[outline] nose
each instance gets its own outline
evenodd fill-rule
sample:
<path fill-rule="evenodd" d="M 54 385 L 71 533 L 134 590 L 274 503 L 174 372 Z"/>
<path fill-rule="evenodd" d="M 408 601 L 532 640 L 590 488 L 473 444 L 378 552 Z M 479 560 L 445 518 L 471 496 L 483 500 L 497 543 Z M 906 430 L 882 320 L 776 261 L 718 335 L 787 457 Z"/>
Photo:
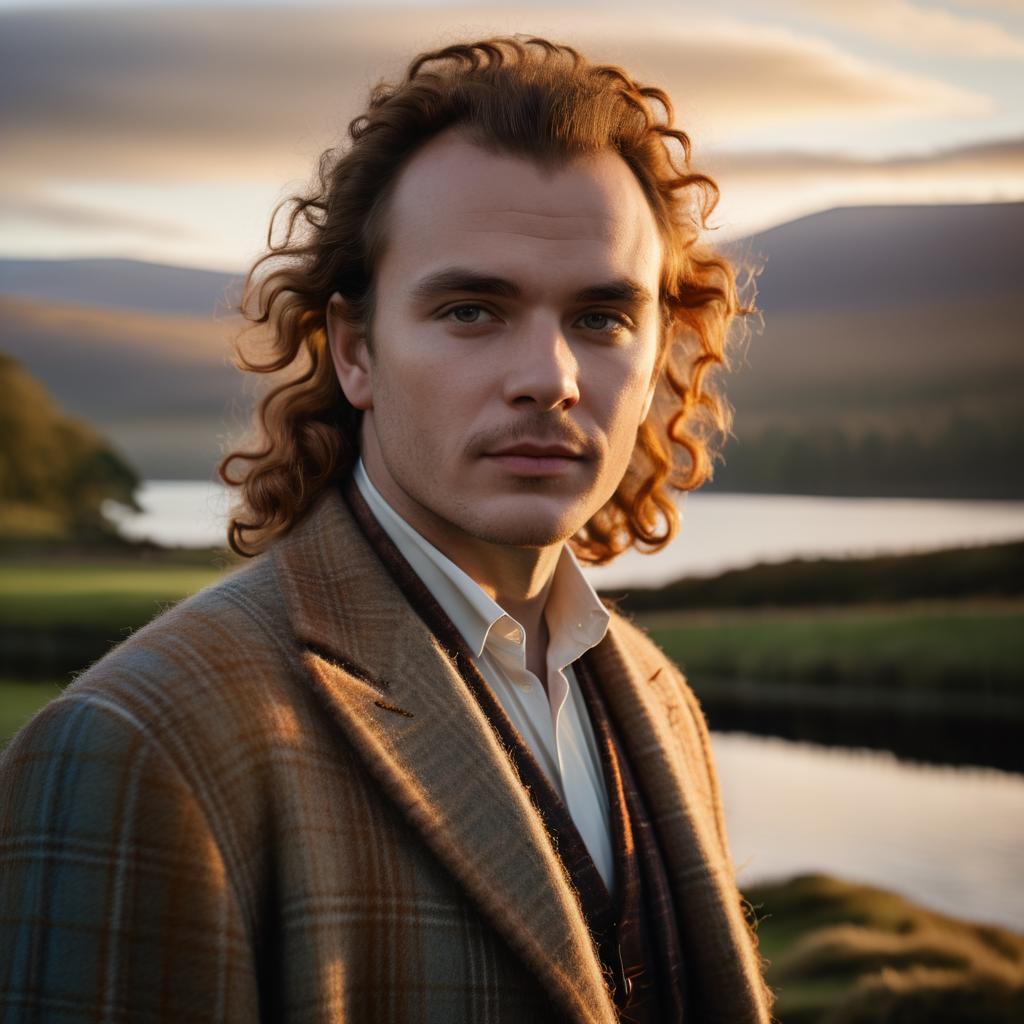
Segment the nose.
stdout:
<path fill-rule="evenodd" d="M 509 364 L 506 370 L 504 381 L 505 399 L 509 404 L 545 412 L 558 410 L 567 411 L 578 403 L 580 396 L 578 385 L 579 364 L 559 325 L 549 322 L 534 325 L 517 339 L 508 353 Z"/>

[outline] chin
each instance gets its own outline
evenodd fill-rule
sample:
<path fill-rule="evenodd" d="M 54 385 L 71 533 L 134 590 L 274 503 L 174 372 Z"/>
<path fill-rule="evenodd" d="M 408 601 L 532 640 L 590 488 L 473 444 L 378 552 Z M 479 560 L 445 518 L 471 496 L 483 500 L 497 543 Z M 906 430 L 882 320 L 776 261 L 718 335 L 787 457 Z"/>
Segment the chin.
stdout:
<path fill-rule="evenodd" d="M 546 507 L 544 500 L 536 497 L 523 497 L 511 502 L 507 501 L 497 502 L 487 515 L 478 519 L 468 531 L 481 539 L 490 543 L 521 547 L 547 547 L 564 542 L 575 535 L 590 518 L 585 510 Z"/>
<path fill-rule="evenodd" d="M 493 544 L 511 547 L 536 548 L 545 548 L 561 543 L 573 536 L 573 532 L 556 531 L 545 529 L 540 524 L 506 524 L 501 527 L 494 527 L 481 531 L 474 531 L 479 538 Z"/>

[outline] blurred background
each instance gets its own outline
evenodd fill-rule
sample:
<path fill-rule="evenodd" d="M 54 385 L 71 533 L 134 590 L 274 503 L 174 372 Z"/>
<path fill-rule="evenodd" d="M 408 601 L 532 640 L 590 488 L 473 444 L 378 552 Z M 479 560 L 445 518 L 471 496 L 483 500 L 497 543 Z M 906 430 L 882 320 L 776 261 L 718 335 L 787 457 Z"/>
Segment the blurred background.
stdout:
<path fill-rule="evenodd" d="M 740 888 L 754 906 L 782 1022 L 1024 1020 L 1024 332 L 1019 314 L 1024 260 L 1024 4 L 1017 0 L 790 0 L 605 4 L 556 2 L 449 6 L 412 0 L 302 5 L 242 3 L 96 5 L 0 2 L 0 745 L 79 671 L 164 607 L 213 580 L 233 563 L 223 547 L 226 500 L 214 467 L 245 428 L 255 393 L 230 362 L 240 278 L 263 248 L 274 204 L 303 187 L 321 150 L 337 143 L 378 79 L 398 76 L 413 53 L 470 37 L 512 32 L 547 35 L 667 89 L 694 144 L 694 165 L 717 179 L 723 192 L 709 235 L 744 265 L 757 265 L 762 328 L 749 339 L 724 385 L 736 411 L 733 433 L 712 483 L 682 501 L 682 534 L 656 557 L 629 554 L 592 577 L 636 617 L 683 667 L 711 722 Z"/>

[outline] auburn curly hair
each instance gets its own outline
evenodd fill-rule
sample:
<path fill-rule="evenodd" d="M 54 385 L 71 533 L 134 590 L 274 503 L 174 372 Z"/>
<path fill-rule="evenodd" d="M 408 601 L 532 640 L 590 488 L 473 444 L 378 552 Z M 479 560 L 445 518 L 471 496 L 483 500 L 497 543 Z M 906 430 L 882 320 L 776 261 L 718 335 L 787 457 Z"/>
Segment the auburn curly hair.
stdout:
<path fill-rule="evenodd" d="M 255 555 L 294 526 L 323 491 L 350 472 L 357 458 L 360 415 L 343 396 L 328 349 L 326 326 L 328 300 L 339 291 L 354 322 L 369 328 L 374 306 L 374 270 L 383 247 L 385 215 L 398 173 L 421 146 L 444 130 L 459 126 L 485 148 L 556 165 L 607 148 L 619 153 L 635 174 L 655 215 L 664 250 L 660 287 L 661 327 L 655 401 L 639 431 L 629 469 L 614 495 L 570 541 L 580 560 L 600 565 L 633 545 L 648 552 L 662 547 L 678 531 L 679 515 L 670 490 L 690 491 L 708 480 L 731 425 L 732 410 L 712 380 L 716 368 L 727 368 L 731 330 L 750 310 L 740 303 L 733 264 L 699 240 L 720 193 L 713 179 L 690 169 L 690 139 L 672 124 L 673 108 L 664 90 L 639 84 L 619 67 L 591 63 L 572 47 L 518 35 L 450 46 L 416 56 L 398 84 L 381 83 L 373 89 L 367 111 L 350 122 L 347 143 L 323 153 L 311 188 L 278 204 L 268 229 L 267 250 L 249 271 L 241 306 L 251 328 L 262 327 L 261 356 L 247 352 L 248 330 L 236 344 L 236 363 L 256 375 L 288 372 L 287 379 L 270 388 L 256 407 L 254 446 L 229 453 L 218 468 L 222 480 L 242 490 L 228 526 L 229 545 L 240 555 Z"/>

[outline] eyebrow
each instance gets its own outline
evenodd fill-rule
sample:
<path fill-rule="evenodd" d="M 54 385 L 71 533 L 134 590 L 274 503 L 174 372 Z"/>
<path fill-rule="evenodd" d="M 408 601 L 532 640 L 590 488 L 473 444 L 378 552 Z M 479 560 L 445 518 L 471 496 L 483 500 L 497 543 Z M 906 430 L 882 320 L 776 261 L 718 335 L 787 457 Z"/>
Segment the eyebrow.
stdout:
<path fill-rule="evenodd" d="M 450 292 L 459 292 L 494 296 L 505 298 L 519 298 L 522 294 L 521 288 L 510 280 L 497 276 L 481 274 L 468 268 L 450 267 L 429 275 L 415 284 L 410 293 L 414 303 L 418 304 L 428 302 Z M 582 288 L 573 295 L 573 302 L 617 301 L 639 306 L 654 302 L 649 289 L 627 277 Z"/>

